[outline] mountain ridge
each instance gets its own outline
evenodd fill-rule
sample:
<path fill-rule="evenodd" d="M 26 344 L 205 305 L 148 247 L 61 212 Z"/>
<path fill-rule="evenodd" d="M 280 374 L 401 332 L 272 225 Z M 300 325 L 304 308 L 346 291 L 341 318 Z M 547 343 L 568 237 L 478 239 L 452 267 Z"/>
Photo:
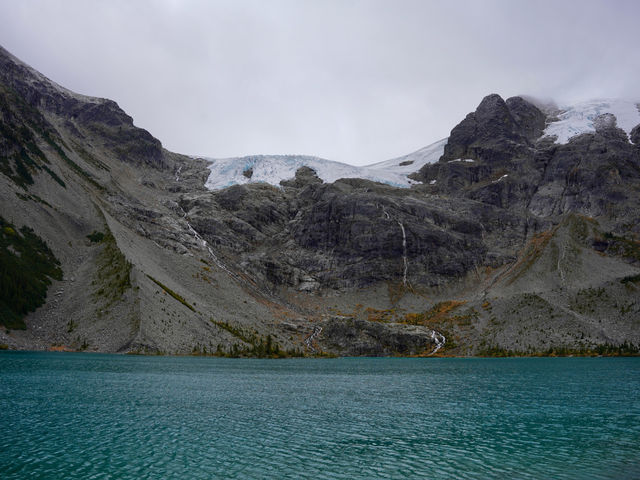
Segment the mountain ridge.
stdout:
<path fill-rule="evenodd" d="M 339 355 L 452 355 L 615 352 L 640 345 L 638 286 L 640 278 L 640 148 L 636 142 L 640 129 L 620 130 L 610 117 L 594 118 L 593 129 L 560 143 L 542 134 L 552 118 L 527 100 L 489 95 L 441 142 L 383 164 L 383 168 L 410 167 L 413 185 L 403 189 L 359 178 L 340 178 L 324 183 L 316 171 L 303 164 L 276 185 L 248 182 L 213 191 L 205 187 L 212 174 L 209 162 L 170 152 L 112 101 L 68 94 L 0 49 L 1 152 L 0 197 L 2 217 L 14 226 L 32 228 L 59 260 L 64 278 L 51 278 L 44 304 L 24 318 L 24 328 L 0 330 L 0 343 L 16 349 L 85 349 L 90 351 L 232 355 L 334 354 Z M 433 163 L 420 161 L 435 157 L 442 146 L 443 154 Z M 2 252 L 8 259 L 16 253 L 7 246 Z"/>

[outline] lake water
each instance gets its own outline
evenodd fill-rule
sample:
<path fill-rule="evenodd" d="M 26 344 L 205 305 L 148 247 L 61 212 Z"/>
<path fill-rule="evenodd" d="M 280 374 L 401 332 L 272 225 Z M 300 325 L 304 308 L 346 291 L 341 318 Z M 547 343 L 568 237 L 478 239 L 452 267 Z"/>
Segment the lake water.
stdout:
<path fill-rule="evenodd" d="M 361 479 L 484 479 L 640 479 L 640 358 L 421 359 L 302 359 L 272 360 L 119 356 L 114 355 L 2 352 L 0 358 L 0 477 L 4 479 Z"/>

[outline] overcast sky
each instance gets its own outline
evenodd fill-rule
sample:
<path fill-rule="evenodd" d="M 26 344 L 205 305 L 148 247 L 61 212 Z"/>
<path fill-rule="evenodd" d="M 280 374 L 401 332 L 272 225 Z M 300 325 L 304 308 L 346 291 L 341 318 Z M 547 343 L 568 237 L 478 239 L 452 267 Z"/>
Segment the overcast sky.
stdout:
<path fill-rule="evenodd" d="M 0 0 L 0 43 L 18 57 L 62 85 L 83 94 L 111 98 L 133 117 L 135 124 L 150 131 L 168 149 L 182 153 L 221 157 L 255 154 L 311 154 L 360 166 L 409 153 L 448 135 L 451 129 L 490 92 L 506 97 L 524 93 L 565 103 L 601 97 L 640 99 L 640 1 L 482 0 L 469 1 L 245 0 L 213 1 L 151 0 Z"/>

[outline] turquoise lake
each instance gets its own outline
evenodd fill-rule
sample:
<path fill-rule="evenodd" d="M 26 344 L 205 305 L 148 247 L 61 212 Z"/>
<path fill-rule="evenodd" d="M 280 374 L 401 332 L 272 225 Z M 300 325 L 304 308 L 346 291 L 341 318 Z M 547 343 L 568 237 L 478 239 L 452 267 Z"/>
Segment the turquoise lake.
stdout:
<path fill-rule="evenodd" d="M 273 360 L 126 356 L 91 354 L 0 352 L 0 478 L 5 479 L 383 479 L 635 479 L 640 478 L 640 358 L 420 359 L 377 359 L 369 358 Z"/>

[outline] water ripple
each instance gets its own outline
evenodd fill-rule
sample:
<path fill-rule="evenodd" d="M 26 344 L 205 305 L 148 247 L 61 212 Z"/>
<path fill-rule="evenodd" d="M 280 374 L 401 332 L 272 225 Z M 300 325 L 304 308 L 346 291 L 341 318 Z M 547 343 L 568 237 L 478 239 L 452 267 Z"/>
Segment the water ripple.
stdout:
<path fill-rule="evenodd" d="M 255 479 L 286 478 L 345 479 L 500 478 L 529 479 L 639 478 L 640 472 L 640 359 L 356 359 L 275 361 L 17 353 L 0 353 L 0 471 L 3 479 L 42 478 L 89 479 Z"/>

